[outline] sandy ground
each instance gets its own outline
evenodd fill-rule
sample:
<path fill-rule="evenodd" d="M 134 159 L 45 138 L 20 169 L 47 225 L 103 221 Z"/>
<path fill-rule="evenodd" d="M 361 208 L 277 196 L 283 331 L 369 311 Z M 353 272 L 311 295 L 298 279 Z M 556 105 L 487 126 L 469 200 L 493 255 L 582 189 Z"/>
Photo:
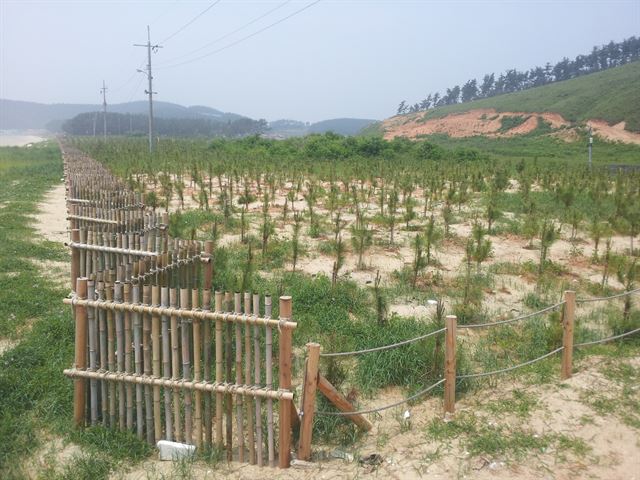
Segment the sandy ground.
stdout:
<path fill-rule="evenodd" d="M 614 125 L 610 125 L 606 122 L 601 120 L 591 120 L 587 122 L 587 126 L 591 127 L 596 135 L 601 137 L 607 140 L 625 143 L 631 143 L 640 145 L 640 133 L 632 132 L 625 130 L 626 125 L 624 121 Z"/>
<path fill-rule="evenodd" d="M 170 462 L 147 461 L 126 473 L 119 472 L 112 477 L 133 480 L 168 478 L 238 479 L 270 478 L 277 479 L 348 479 L 361 477 L 403 479 L 431 478 L 442 479 L 465 478 L 492 479 L 563 479 L 578 478 L 625 479 L 640 478 L 640 445 L 638 430 L 625 424 L 615 414 L 599 416 L 589 404 L 588 397 L 594 390 L 605 395 L 615 395 L 623 388 L 603 375 L 602 359 L 592 357 L 583 361 L 574 377 L 567 381 L 543 385 L 526 385 L 507 379 L 501 380 L 496 388 L 483 390 L 462 398 L 457 404 L 457 418 L 473 415 L 480 425 L 517 429 L 538 436 L 562 435 L 585 442 L 588 452 L 583 456 L 578 456 L 558 444 L 542 451 L 534 449 L 518 459 L 508 455 L 471 455 L 462 442 L 455 439 L 436 441 L 428 434 L 427 426 L 441 418 L 442 405 L 439 399 L 429 399 L 414 406 L 387 411 L 378 416 L 370 416 L 375 428 L 353 446 L 339 449 L 350 456 L 347 460 L 332 458 L 333 447 L 315 445 L 314 456 L 325 458 L 311 464 L 293 465 L 290 470 L 264 469 L 248 465 L 222 463 L 214 466 L 198 463 L 178 467 Z M 492 405 L 513 401 L 513 389 L 518 389 L 533 405 L 530 415 L 524 418 L 511 413 L 501 413 L 491 409 Z M 390 389 L 367 403 L 375 406 L 401 399 L 403 394 L 396 389 Z M 376 468 L 360 465 L 357 459 L 374 453 L 382 455 L 382 464 Z M 409 422 L 403 421 L 404 411 L 409 411 Z M 638 364 L 637 358 L 620 361 Z"/>
<path fill-rule="evenodd" d="M 68 223 L 66 217 L 65 184 L 61 183 L 45 194 L 43 201 L 38 206 L 39 213 L 35 217 L 35 226 L 38 233 L 48 240 L 62 243 L 68 241 L 68 235 L 67 231 Z"/>
<path fill-rule="evenodd" d="M 46 138 L 39 136 L 35 135 L 17 134 L 12 134 L 8 133 L 0 132 L 0 147 L 13 146 L 23 146 L 44 141 Z"/>
<path fill-rule="evenodd" d="M 452 137 L 465 137 L 477 135 L 493 136 L 498 137 L 520 135 L 529 133 L 537 128 L 539 118 L 549 123 L 554 130 L 570 124 L 561 115 L 554 113 L 498 112 L 494 109 L 475 109 L 467 112 L 450 114 L 442 118 L 423 120 L 424 112 L 408 115 L 393 117 L 384 121 L 382 127 L 385 131 L 384 138 L 389 140 L 399 136 L 410 138 L 415 138 L 420 135 L 441 134 L 446 134 Z M 505 132 L 500 132 L 503 117 L 521 116 L 526 119 L 523 123 Z"/>

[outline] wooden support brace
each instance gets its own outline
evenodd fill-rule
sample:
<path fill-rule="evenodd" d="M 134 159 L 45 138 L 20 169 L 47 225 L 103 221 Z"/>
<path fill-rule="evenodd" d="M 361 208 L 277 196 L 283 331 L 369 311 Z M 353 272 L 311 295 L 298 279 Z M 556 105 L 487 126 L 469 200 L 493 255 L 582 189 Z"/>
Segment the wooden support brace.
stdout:
<path fill-rule="evenodd" d="M 353 405 L 323 376 L 319 373 L 318 377 L 317 386 L 318 390 L 341 411 L 347 413 L 356 411 Z M 364 430 L 369 431 L 374 427 L 371 422 L 361 414 L 354 414 L 352 415 L 346 415 L 346 417 L 353 421 L 357 425 Z"/>
<path fill-rule="evenodd" d="M 317 343 L 307 343 L 307 359 L 304 380 L 304 387 L 302 401 L 302 417 L 300 431 L 300 440 L 298 452 L 298 459 L 307 461 L 310 460 L 313 424 L 315 409 L 315 400 L 318 381 L 318 367 L 320 351 L 320 345 Z"/>
<path fill-rule="evenodd" d="M 563 320 L 563 345 L 561 367 L 561 376 L 562 380 L 566 380 L 572 376 L 572 362 L 573 354 L 574 332 L 576 301 L 576 295 L 575 291 L 565 291 L 564 296 L 565 302 Z"/>
<path fill-rule="evenodd" d="M 446 331 L 445 334 L 445 373 L 444 402 L 444 411 L 451 414 L 455 412 L 455 398 L 456 376 L 456 341 L 457 319 L 456 315 L 448 315 L 445 320 Z"/>

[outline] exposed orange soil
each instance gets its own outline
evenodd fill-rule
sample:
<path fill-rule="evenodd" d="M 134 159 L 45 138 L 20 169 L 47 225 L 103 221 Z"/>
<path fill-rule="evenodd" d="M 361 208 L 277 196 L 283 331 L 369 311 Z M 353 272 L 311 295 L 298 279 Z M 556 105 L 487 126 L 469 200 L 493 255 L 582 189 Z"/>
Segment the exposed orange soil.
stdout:
<path fill-rule="evenodd" d="M 587 126 L 591 127 L 595 134 L 607 140 L 627 143 L 631 143 L 640 145 L 640 133 L 631 132 L 624 129 L 626 125 L 624 121 L 618 123 L 614 125 L 610 125 L 606 122 L 601 120 L 591 120 L 587 122 Z"/>
<path fill-rule="evenodd" d="M 497 137 L 519 135 L 529 133 L 537 128 L 539 118 L 549 123 L 554 130 L 571 124 L 560 115 L 556 113 L 498 112 L 494 109 L 474 109 L 466 112 L 451 114 L 441 118 L 422 120 L 424 113 L 419 113 L 407 116 L 395 116 L 383 122 L 384 135 L 385 139 L 390 139 L 400 136 L 411 138 L 415 138 L 420 135 L 441 134 L 446 134 L 452 137 L 465 137 L 477 135 L 484 135 Z M 503 117 L 521 116 L 526 118 L 524 123 L 505 132 L 500 132 Z"/>

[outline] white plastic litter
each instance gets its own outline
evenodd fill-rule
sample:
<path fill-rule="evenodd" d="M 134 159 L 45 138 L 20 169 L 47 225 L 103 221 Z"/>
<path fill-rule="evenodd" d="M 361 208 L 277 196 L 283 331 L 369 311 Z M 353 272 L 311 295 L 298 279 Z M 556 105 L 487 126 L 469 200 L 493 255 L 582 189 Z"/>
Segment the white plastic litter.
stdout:
<path fill-rule="evenodd" d="M 195 446 L 165 440 L 161 440 L 156 444 L 159 451 L 159 456 L 160 460 L 177 460 L 191 456 L 195 453 Z"/>

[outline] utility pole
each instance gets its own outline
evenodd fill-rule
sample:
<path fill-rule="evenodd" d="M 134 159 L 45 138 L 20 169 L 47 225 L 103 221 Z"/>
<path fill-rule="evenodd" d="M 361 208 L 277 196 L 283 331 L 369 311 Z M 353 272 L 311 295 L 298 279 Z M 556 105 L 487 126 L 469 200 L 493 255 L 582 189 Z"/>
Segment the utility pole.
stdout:
<path fill-rule="evenodd" d="M 102 86 L 101 91 L 103 98 L 103 136 L 105 141 L 106 141 L 107 135 L 107 111 L 106 92 L 107 88 L 105 84 L 105 81 L 103 79 L 103 88 Z"/>
<path fill-rule="evenodd" d="M 153 92 L 152 83 L 153 77 L 152 72 L 151 54 L 153 49 L 154 54 L 162 46 L 158 45 L 152 45 L 150 38 L 150 27 L 147 25 L 148 39 L 147 44 L 134 44 L 134 46 L 147 48 L 148 60 L 146 71 L 138 70 L 138 71 L 147 75 L 148 79 L 148 89 L 144 93 L 148 95 L 149 103 L 149 151 L 152 152 L 154 148 L 153 133 L 153 94 L 157 94 L 157 92 Z"/>
<path fill-rule="evenodd" d="M 592 129 L 590 126 L 589 133 L 588 153 L 588 161 L 589 167 L 591 170 L 592 164 L 592 152 L 593 140 L 592 133 Z"/>

